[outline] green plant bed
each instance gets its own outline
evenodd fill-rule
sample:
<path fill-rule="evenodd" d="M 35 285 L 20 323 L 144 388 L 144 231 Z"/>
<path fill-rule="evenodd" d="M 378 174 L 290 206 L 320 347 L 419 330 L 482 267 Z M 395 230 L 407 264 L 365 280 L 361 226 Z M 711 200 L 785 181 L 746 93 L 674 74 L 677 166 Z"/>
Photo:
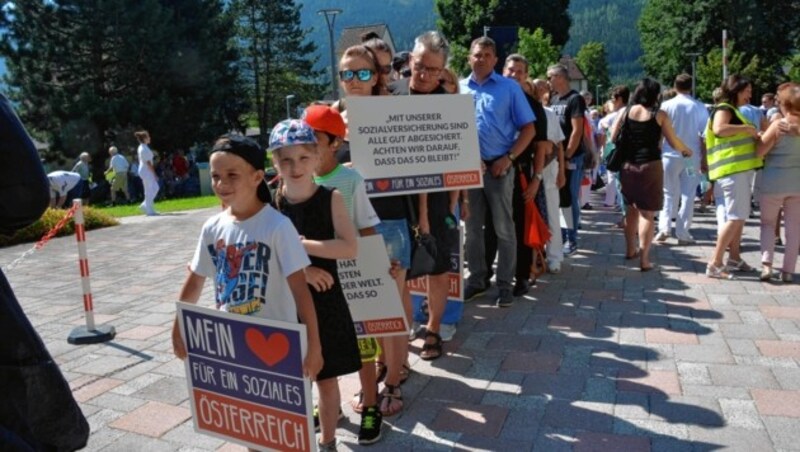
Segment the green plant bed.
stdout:
<path fill-rule="evenodd" d="M 9 246 L 22 243 L 35 242 L 39 240 L 66 216 L 67 210 L 63 209 L 56 209 L 48 208 L 39 220 L 29 226 L 18 231 L 14 234 L 10 236 L 0 235 L 0 246 Z M 119 224 L 117 219 L 102 211 L 91 207 L 86 207 L 83 209 L 84 215 L 84 222 L 86 230 L 90 230 L 113 226 Z M 74 234 L 74 220 L 71 218 L 55 236 L 65 236 Z"/>
<path fill-rule="evenodd" d="M 220 206 L 220 201 L 215 195 L 205 196 L 169 199 L 161 201 L 155 202 L 155 211 L 162 213 L 191 210 L 211 207 Z M 139 207 L 139 203 L 132 203 L 132 204 L 112 206 L 100 206 L 95 209 L 108 215 L 119 218 L 144 214 Z"/>

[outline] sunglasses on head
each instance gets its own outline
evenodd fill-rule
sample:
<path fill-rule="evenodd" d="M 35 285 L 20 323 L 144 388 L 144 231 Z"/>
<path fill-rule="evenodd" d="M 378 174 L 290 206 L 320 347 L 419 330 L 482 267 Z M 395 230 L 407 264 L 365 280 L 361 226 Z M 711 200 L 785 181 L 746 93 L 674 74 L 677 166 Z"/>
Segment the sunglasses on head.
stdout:
<path fill-rule="evenodd" d="M 343 70 L 339 72 L 340 80 L 347 82 L 351 81 L 355 78 L 358 78 L 359 81 L 365 82 L 370 81 L 373 75 L 373 71 L 369 69 L 360 69 L 356 70 Z"/>

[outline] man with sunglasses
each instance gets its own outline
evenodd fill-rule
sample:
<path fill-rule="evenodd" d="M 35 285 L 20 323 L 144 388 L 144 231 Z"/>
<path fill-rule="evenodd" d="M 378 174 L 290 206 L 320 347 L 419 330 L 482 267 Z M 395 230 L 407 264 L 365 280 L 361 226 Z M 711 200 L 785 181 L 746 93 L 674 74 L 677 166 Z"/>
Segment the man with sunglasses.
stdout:
<path fill-rule="evenodd" d="M 461 81 L 461 93 L 472 95 L 475 106 L 480 153 L 485 169 L 482 188 L 469 190 L 470 215 L 467 219 L 466 250 L 470 273 L 465 290 L 465 301 L 477 297 L 487 290 L 486 278 L 488 274 L 484 236 L 485 216 L 487 211 L 491 212 L 498 245 L 498 257 L 496 279 L 499 292 L 496 302 L 497 307 L 510 307 L 513 303 L 512 282 L 516 268 L 517 243 L 512 211 L 512 201 L 515 177 L 514 162 L 525 150 L 535 135 L 534 122 L 536 118 L 519 84 L 496 73 L 493 68 L 497 62 L 496 46 L 493 40 L 487 37 L 481 37 L 472 42 L 468 59 L 472 72 L 468 78 Z"/>

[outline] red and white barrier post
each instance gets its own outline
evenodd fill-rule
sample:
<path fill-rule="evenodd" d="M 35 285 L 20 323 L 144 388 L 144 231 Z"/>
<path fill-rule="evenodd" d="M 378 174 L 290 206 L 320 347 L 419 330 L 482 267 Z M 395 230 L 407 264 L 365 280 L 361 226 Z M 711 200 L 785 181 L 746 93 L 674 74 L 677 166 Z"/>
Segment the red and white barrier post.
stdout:
<path fill-rule="evenodd" d="M 90 284 L 90 275 L 88 259 L 86 248 L 86 241 L 84 219 L 81 201 L 82 200 L 78 199 L 73 201 L 76 208 L 74 216 L 75 230 L 78 248 L 80 274 L 86 323 L 86 327 L 77 327 L 73 329 L 68 338 L 68 342 L 72 344 L 86 344 L 103 342 L 111 340 L 115 337 L 115 330 L 113 326 L 105 325 L 96 326 L 94 321 L 93 302 Z"/>

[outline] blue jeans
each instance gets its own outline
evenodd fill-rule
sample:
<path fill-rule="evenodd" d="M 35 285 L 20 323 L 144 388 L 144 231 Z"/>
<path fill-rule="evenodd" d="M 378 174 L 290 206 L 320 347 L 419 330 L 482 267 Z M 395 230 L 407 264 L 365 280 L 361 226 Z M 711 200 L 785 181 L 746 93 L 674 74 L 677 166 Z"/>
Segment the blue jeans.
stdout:
<path fill-rule="evenodd" d="M 488 173 L 484 174 L 484 187 L 467 191 L 470 204 L 470 215 L 466 222 L 466 242 L 467 264 L 470 274 L 467 282 L 469 286 L 480 288 L 484 286 L 488 270 L 485 256 L 486 252 L 483 232 L 484 220 L 487 210 L 491 213 L 497 240 L 498 260 L 496 276 L 498 288 L 511 288 L 516 266 L 516 237 L 512 211 L 512 198 L 516 171 L 512 170 L 499 178 L 495 178 Z"/>
<path fill-rule="evenodd" d="M 575 169 L 570 169 L 568 184 L 570 189 L 572 221 L 573 229 L 568 229 L 562 228 L 562 238 L 565 245 L 568 241 L 577 245 L 577 231 L 580 224 L 580 214 L 581 210 L 580 199 L 581 184 L 583 177 L 583 154 L 570 159 L 569 163 L 575 165 Z"/>

